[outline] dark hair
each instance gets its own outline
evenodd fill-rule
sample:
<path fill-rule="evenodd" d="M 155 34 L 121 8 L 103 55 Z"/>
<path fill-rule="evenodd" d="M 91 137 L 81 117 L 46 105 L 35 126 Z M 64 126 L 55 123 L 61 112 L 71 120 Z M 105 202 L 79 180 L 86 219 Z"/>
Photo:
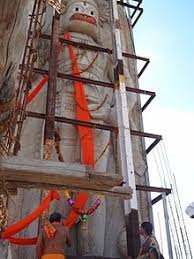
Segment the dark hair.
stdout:
<path fill-rule="evenodd" d="M 151 235 L 153 230 L 153 225 L 149 222 L 143 222 L 141 225 L 142 229 L 143 228 L 147 235 Z"/>
<path fill-rule="evenodd" d="M 57 212 L 55 212 L 51 214 L 49 218 L 50 223 L 53 223 L 54 221 L 58 222 L 62 221 L 61 220 L 62 215 L 59 213 Z"/>

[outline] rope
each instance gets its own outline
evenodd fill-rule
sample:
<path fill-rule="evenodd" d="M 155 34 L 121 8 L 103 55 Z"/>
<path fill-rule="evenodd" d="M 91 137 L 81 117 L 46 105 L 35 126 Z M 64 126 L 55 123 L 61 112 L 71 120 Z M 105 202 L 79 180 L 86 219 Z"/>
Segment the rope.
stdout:
<path fill-rule="evenodd" d="M 97 159 L 95 160 L 94 165 L 100 160 L 106 151 L 110 144 L 110 139 L 109 141 L 106 145 L 104 149 Z"/>
<path fill-rule="evenodd" d="M 60 146 L 61 138 L 59 133 L 59 129 L 57 128 L 54 133 L 55 141 L 54 139 L 55 143 L 55 146 L 56 152 L 58 156 L 58 158 L 60 162 L 64 162 L 64 160 L 61 150 L 61 144 Z M 109 142 L 108 142 L 103 150 L 99 156 L 94 162 L 94 166 L 98 161 L 99 163 L 99 161 L 103 156 L 110 144 L 110 139 Z"/>

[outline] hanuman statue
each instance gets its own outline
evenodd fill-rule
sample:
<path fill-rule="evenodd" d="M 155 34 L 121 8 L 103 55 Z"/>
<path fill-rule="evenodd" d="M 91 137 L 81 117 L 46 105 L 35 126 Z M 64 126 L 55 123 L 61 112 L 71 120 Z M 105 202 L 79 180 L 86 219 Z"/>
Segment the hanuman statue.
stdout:
<path fill-rule="evenodd" d="M 68 252 L 74 256 L 76 252 L 80 255 L 91 255 L 117 258 L 121 258 L 127 255 L 126 226 L 123 201 L 117 198 L 105 197 L 103 202 L 94 215 L 89 218 L 87 230 L 83 230 L 81 225 L 77 224 L 72 232 L 73 238 L 75 240 L 73 249 Z M 63 6 L 60 16 L 60 36 L 78 43 L 82 43 L 98 47 L 112 48 L 112 39 L 111 12 L 110 1 L 100 0 L 62 0 Z M 113 89 L 87 83 L 83 84 L 85 98 L 91 123 L 92 122 L 117 126 L 114 91 Z M 94 51 L 77 47 L 73 47 L 73 51 L 80 76 L 88 79 L 110 83 L 114 81 L 112 58 L 106 53 Z M 119 164 L 117 160 L 118 152 L 115 137 L 108 131 L 97 129 L 93 129 L 94 147 L 94 158 L 93 169 L 99 173 L 116 174 L 120 173 Z M 34 118 L 25 120 L 23 128 L 21 140 L 21 149 L 18 155 L 25 158 L 43 159 L 43 136 L 44 122 Z M 83 163 L 83 153 L 77 127 L 73 125 L 55 122 L 56 131 L 60 136 L 60 150 L 63 162 L 68 163 Z M 79 104 L 75 97 L 75 89 L 73 80 L 57 78 L 56 116 L 76 119 L 76 109 Z M 10 222 L 25 216 L 32 208 L 37 206 L 41 198 L 41 194 L 39 190 L 26 190 L 20 189 L 15 201 L 21 208 L 14 218 L 10 218 Z M 62 44 L 58 52 L 58 60 L 57 69 L 59 73 L 75 75 L 73 68 L 74 65 L 68 44 Z M 129 53 L 133 52 L 132 38 L 130 34 L 127 18 L 123 9 L 119 7 L 122 34 L 121 37 L 123 50 Z M 141 143 L 137 139 L 133 139 L 134 161 L 137 179 L 143 179 L 146 167 L 141 149 Z M 49 42 L 40 38 L 38 48 L 38 56 L 37 65 L 39 68 L 48 69 L 49 51 Z M 35 98 L 27 107 L 28 110 L 41 113 L 45 113 L 47 87 L 45 86 Z M 136 86 L 136 67 L 133 61 L 124 60 L 124 69 L 126 85 L 132 87 Z M 130 123 L 133 129 L 138 128 L 138 119 L 135 117 L 137 112 L 137 98 L 136 94 L 127 94 Z M 41 32 L 47 34 L 51 33 L 51 21 L 53 9 L 48 5 L 44 19 L 44 23 Z M 19 258 L 35 258 L 33 253 L 29 253 L 28 249 L 22 251 Z M 38 224 L 36 221 L 33 226 L 27 231 L 32 235 L 37 234 Z M 41 79 L 41 77 L 34 75 L 33 87 L 35 87 Z M 145 203 L 146 197 L 140 197 L 140 207 Z M 93 194 L 89 200 L 88 205 L 97 198 Z M 11 205 L 12 215 L 19 207 Z M 59 160 L 53 149 L 52 160 Z M 18 252 L 14 252 L 16 259 Z M 86 107 L 78 107 L 84 110 Z M 66 207 L 66 214 L 69 209 Z M 29 204 L 29 200 L 33 201 Z M 26 236 L 23 232 L 22 236 Z M 25 204 L 25 209 L 22 208 Z"/>

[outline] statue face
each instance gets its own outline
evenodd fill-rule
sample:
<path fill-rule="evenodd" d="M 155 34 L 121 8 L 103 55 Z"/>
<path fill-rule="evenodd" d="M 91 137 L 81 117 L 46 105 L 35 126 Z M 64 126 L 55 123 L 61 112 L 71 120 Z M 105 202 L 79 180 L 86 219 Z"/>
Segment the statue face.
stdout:
<path fill-rule="evenodd" d="M 97 38 L 98 31 L 99 17 L 98 12 L 98 8 L 96 4 L 93 0 L 88 0 L 86 1 L 73 1 L 67 8 L 65 15 L 64 26 L 65 24 L 65 29 L 72 32 L 77 32 L 85 34 L 92 37 L 95 41 Z"/>

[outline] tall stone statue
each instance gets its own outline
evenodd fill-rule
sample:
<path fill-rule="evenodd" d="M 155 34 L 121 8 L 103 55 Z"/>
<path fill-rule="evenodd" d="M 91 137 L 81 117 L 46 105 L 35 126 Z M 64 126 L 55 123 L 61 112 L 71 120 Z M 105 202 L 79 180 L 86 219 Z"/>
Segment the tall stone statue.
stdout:
<path fill-rule="evenodd" d="M 84 230 L 80 223 L 75 226 L 72 232 L 74 243 L 73 249 L 69 250 L 69 254 L 90 255 L 118 258 L 127 255 L 126 227 L 123 201 L 117 198 L 105 197 L 104 201 L 95 213 L 88 219 L 88 229 Z M 112 38 L 111 15 L 110 1 L 98 0 L 63 0 L 64 7 L 60 19 L 60 36 L 63 37 L 65 32 L 69 32 L 71 40 L 79 43 L 83 43 L 99 47 L 103 47 L 112 48 Z M 115 106 L 114 90 L 110 88 L 84 83 L 84 90 L 90 116 L 92 122 L 117 126 L 117 122 Z M 81 48 L 73 47 L 81 77 L 109 83 L 114 82 L 112 59 L 107 53 L 97 52 Z M 115 174 L 119 174 L 118 153 L 116 139 L 110 132 L 97 129 L 93 129 L 94 141 L 94 170 L 100 173 Z M 44 122 L 34 118 L 25 120 L 21 140 L 21 150 L 17 155 L 26 158 L 43 159 L 43 142 Z M 55 127 L 60 136 L 61 153 L 65 163 L 82 163 L 82 157 L 81 146 L 78 132 L 76 127 L 70 124 L 56 122 Z M 57 78 L 56 115 L 73 119 L 76 119 L 76 107 L 75 90 L 72 80 Z M 41 197 L 40 190 L 26 190 L 20 189 L 14 203 L 10 205 L 11 210 L 10 219 L 10 223 L 26 215 L 39 204 Z M 137 183 L 145 184 L 145 178 L 146 166 L 142 149 L 142 143 L 137 138 L 133 138 L 133 152 Z M 123 8 L 119 6 L 121 28 L 122 36 L 121 34 L 123 52 L 134 53 L 132 41 L 132 37 L 130 33 L 128 21 Z M 65 74 L 73 74 L 72 65 L 72 60 L 67 44 L 61 44 L 58 56 L 58 72 Z M 136 94 L 127 93 L 130 124 L 133 129 L 140 129 L 140 118 L 138 114 L 138 99 Z M 39 41 L 38 52 L 37 66 L 44 69 L 48 69 L 49 49 L 50 45 L 48 41 L 42 39 Z M 124 68 L 126 85 L 132 87 L 137 87 L 136 65 L 134 61 L 124 59 Z M 41 91 L 27 107 L 27 110 L 43 113 L 45 112 L 47 85 Z M 35 258 L 33 248 L 31 248 L 32 252 L 25 248 L 12 250 L 12 259 Z M 49 6 L 46 13 L 41 33 L 50 34 L 53 9 Z M 140 218 L 148 219 L 149 215 L 147 207 L 148 203 L 147 197 L 139 195 Z M 21 233 L 20 237 L 32 236 L 37 234 L 38 222 L 35 222 L 33 227 L 29 228 Z M 35 75 L 32 83 L 34 88 L 40 82 L 41 76 Z M 87 205 L 88 206 L 96 199 L 95 195 L 92 195 Z M 52 160 L 59 161 L 53 148 Z M 12 70 L 12 64 L 7 73 L 7 80 Z M 31 1 L 27 1 L 29 9 Z M 69 207 L 65 207 L 66 215 Z M 19 61 L 19 57 L 17 57 L 17 66 Z M 2 96 L 0 90 L 0 101 Z M 11 79 L 8 84 L 11 86 Z M 33 201 L 29 205 L 29 200 Z"/>

